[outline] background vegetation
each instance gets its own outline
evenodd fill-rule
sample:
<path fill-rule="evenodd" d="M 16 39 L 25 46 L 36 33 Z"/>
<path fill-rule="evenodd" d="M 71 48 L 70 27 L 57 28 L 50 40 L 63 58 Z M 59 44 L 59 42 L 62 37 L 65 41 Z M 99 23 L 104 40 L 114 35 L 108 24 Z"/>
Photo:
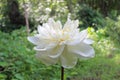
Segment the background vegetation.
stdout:
<path fill-rule="evenodd" d="M 89 33 L 90 39 L 91 37 L 94 41 L 93 48 L 94 46 L 96 54 L 95 58 L 83 61 L 79 59 L 77 66 L 72 69 L 66 69 L 65 72 L 65 76 L 66 80 L 120 80 L 120 15 L 119 17 L 120 11 L 120 7 L 119 9 L 120 1 L 118 0 L 0 0 L 0 80 L 60 80 L 60 67 L 58 64 L 51 66 L 48 67 L 43 64 L 37 60 L 36 61 L 35 55 L 34 57 L 35 52 L 32 48 L 34 46 L 27 41 L 27 37 L 28 35 L 26 30 L 26 26 L 30 26 L 30 34 L 32 34 L 36 33 L 36 29 L 37 25 L 42 25 L 43 22 L 46 22 L 49 17 L 52 17 L 56 19 L 54 20 L 61 20 L 63 24 L 69 16 L 73 19 L 79 19 L 79 26 L 82 30 L 83 29 L 87 28 Z M 28 20 L 29 24 L 25 25 Z"/>

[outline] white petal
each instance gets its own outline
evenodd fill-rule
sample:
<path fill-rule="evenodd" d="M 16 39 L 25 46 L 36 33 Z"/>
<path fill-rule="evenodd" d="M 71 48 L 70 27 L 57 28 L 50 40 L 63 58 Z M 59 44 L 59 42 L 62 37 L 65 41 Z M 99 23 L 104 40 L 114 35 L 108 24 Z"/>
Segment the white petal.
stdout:
<path fill-rule="evenodd" d="M 55 58 L 59 57 L 62 53 L 64 49 L 64 45 L 60 46 L 57 46 L 49 51 L 48 56 L 52 57 L 50 58 Z"/>
<path fill-rule="evenodd" d="M 38 29 L 39 35 L 46 37 L 50 37 L 48 32 L 47 28 L 39 26 L 38 25 Z"/>
<path fill-rule="evenodd" d="M 93 44 L 94 41 L 90 39 L 85 39 L 83 42 L 87 44 Z"/>
<path fill-rule="evenodd" d="M 60 21 L 58 21 L 57 20 L 56 25 L 55 27 L 59 29 L 57 30 L 61 30 L 62 29 L 62 25 Z"/>
<path fill-rule="evenodd" d="M 72 31 L 75 29 L 77 29 L 78 25 L 79 25 L 79 21 L 77 20 L 73 21 L 69 19 L 68 19 L 63 28 L 63 30 L 67 30 L 68 29 Z"/>
<path fill-rule="evenodd" d="M 49 23 L 44 23 L 43 26 L 46 30 L 50 30 L 51 29 L 49 25 L 47 24 Z"/>
<path fill-rule="evenodd" d="M 34 47 L 34 50 L 41 52 L 45 51 L 49 53 L 46 53 L 49 57 L 54 58 L 56 58 L 60 56 L 64 49 L 64 45 L 61 46 L 57 45 L 57 47 L 55 43 L 55 45 L 53 44 L 49 45 L 51 44 L 48 45 L 44 47 L 42 46 L 38 46 Z"/>
<path fill-rule="evenodd" d="M 39 45 L 40 44 L 40 40 L 37 36 L 33 36 L 31 37 L 27 37 L 28 40 L 32 43 L 36 45 Z"/>
<path fill-rule="evenodd" d="M 39 25 L 37 28 L 38 32 L 41 33 L 41 27 L 43 27 Z"/>
<path fill-rule="evenodd" d="M 35 46 L 34 49 L 34 50 L 39 51 L 46 51 L 47 49 L 43 47 L 39 46 Z"/>
<path fill-rule="evenodd" d="M 53 28 L 54 30 L 55 22 L 53 18 L 49 18 L 48 20 L 48 24 L 51 29 Z"/>
<path fill-rule="evenodd" d="M 52 58 L 47 55 L 48 52 L 37 52 L 36 57 L 36 58 L 45 64 L 48 65 L 56 64 L 58 60 L 58 58 Z"/>
<path fill-rule="evenodd" d="M 37 29 L 38 29 L 39 34 L 44 34 L 48 31 L 47 30 L 46 28 L 39 25 Z"/>
<path fill-rule="evenodd" d="M 44 38 L 43 40 L 41 36 L 41 39 L 39 38 L 40 36 L 36 35 L 35 36 L 29 37 L 27 37 L 28 40 L 35 45 L 40 46 L 35 49 L 37 49 L 41 48 L 42 47 L 43 48 L 47 46 L 50 47 L 54 46 L 53 47 L 57 44 L 55 43 L 48 44 L 48 43 Z"/>
<path fill-rule="evenodd" d="M 48 23 L 52 23 L 51 24 L 55 23 L 54 19 L 53 18 L 49 18 L 48 21 Z"/>
<path fill-rule="evenodd" d="M 44 51 L 53 49 L 57 44 L 53 43 L 47 44 L 42 44 L 41 42 L 42 45 L 35 46 L 34 49 L 34 50 L 39 51 Z"/>
<path fill-rule="evenodd" d="M 82 30 L 84 31 L 81 31 L 79 35 L 80 39 L 80 41 L 84 40 L 87 36 L 88 32 L 87 34 L 87 30 Z"/>
<path fill-rule="evenodd" d="M 74 54 L 70 52 L 68 52 L 67 47 L 66 47 L 60 57 L 61 65 L 65 68 L 72 68 L 76 65 L 77 61 L 77 56 Z"/>
<path fill-rule="evenodd" d="M 95 56 L 95 53 L 93 48 L 89 45 L 82 42 L 78 44 L 73 46 L 68 46 L 69 51 L 76 54 L 80 57 L 85 58 L 91 58 Z"/>
<path fill-rule="evenodd" d="M 79 20 L 76 20 L 72 23 L 74 23 L 74 29 L 76 29 L 79 25 Z"/>
<path fill-rule="evenodd" d="M 53 18 L 49 18 L 48 23 L 47 23 L 52 31 L 50 32 L 54 31 L 57 32 L 61 30 L 62 30 L 62 25 L 60 21 L 55 22 Z"/>
<path fill-rule="evenodd" d="M 72 21 L 69 19 L 68 19 L 63 28 L 63 30 L 69 29 L 71 26 Z"/>
<path fill-rule="evenodd" d="M 86 40 L 87 34 L 87 30 L 84 30 L 79 33 L 76 33 L 75 35 L 70 38 L 72 38 L 70 42 L 69 40 L 67 43 L 67 45 L 74 45 L 78 44 L 84 40 L 85 38 Z"/>
<path fill-rule="evenodd" d="M 45 49 L 41 49 L 37 50 L 37 52 L 36 57 L 45 64 L 48 65 L 55 64 L 58 60 L 59 56 L 60 56 L 64 49 L 64 46 L 58 46 L 54 48 Z"/>
<path fill-rule="evenodd" d="M 65 43 L 68 45 L 75 45 L 81 42 L 77 39 L 72 39 L 74 40 L 70 40 Z"/>

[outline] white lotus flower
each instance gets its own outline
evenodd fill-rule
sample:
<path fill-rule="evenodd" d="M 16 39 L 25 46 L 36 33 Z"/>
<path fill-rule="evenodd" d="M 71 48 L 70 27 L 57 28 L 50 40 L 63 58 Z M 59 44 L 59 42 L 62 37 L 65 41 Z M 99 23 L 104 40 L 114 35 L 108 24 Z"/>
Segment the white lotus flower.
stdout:
<path fill-rule="evenodd" d="M 35 45 L 37 45 L 33 48 L 37 51 L 36 57 L 44 63 L 44 64 L 49 65 L 59 63 L 65 68 L 71 68 L 75 66 L 77 62 L 78 58 L 83 59 L 90 58 L 94 57 L 94 50 L 90 45 L 93 41 L 89 39 L 87 39 L 87 30 L 84 30 L 80 32 L 78 27 L 79 21 L 77 20 L 73 21 L 69 19 L 67 21 L 63 27 L 62 26 L 60 21 L 55 22 L 51 17 L 46 24 L 45 22 L 42 26 L 38 26 L 38 33 L 31 37 L 28 37 L 28 40 Z"/>

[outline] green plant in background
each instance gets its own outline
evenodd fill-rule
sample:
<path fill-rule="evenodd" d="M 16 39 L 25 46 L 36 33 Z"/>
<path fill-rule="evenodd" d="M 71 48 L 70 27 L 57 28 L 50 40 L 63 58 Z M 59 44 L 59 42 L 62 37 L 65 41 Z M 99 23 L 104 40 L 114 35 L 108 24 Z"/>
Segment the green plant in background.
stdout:
<path fill-rule="evenodd" d="M 97 29 L 101 27 L 104 27 L 105 23 L 104 25 L 105 22 L 103 17 L 102 14 L 101 14 L 98 12 L 94 10 L 88 6 L 87 5 L 83 5 L 79 7 L 78 10 L 76 18 L 77 18 L 83 23 L 79 26 L 85 28 L 89 26 L 93 27 L 93 28 Z"/>
<path fill-rule="evenodd" d="M 105 16 L 108 16 L 110 12 L 114 10 L 118 11 L 118 12 L 117 16 L 120 12 L 119 8 L 120 2 L 119 0 L 77 0 L 80 5 L 82 4 L 86 4 L 90 7 L 93 7 L 91 8 L 95 10 L 99 10 L 99 12 Z"/>
<path fill-rule="evenodd" d="M 31 29 L 35 29 L 36 25 L 41 24 L 44 22 L 46 22 L 49 17 L 53 17 L 58 20 L 58 19 L 62 20 L 62 22 L 63 24 L 66 20 L 68 14 L 68 10 L 66 4 L 66 2 L 64 1 L 56 1 L 58 0 L 53 1 L 49 1 L 45 0 L 41 1 L 37 0 L 29 0 L 31 1 L 27 0 L 3 0 L 5 1 L 1 1 L 0 6 L 1 7 L 0 12 L 0 30 L 4 31 L 5 32 L 10 32 L 16 29 L 20 29 L 18 28 L 26 26 L 25 25 L 25 8 L 28 14 L 28 15 L 29 22 Z M 24 7 L 26 6 L 27 8 Z"/>
<path fill-rule="evenodd" d="M 118 0 L 83 0 L 71 0 L 73 1 L 65 0 L 40 0 L 42 1 L 36 0 L 0 0 L 0 29 L 3 31 L 10 32 L 15 29 L 19 29 L 21 26 L 22 24 L 23 26 L 26 24 L 23 24 L 25 20 L 23 19 L 25 10 L 24 9 L 26 4 L 27 8 L 28 9 L 26 9 L 29 15 L 29 20 L 31 28 L 35 29 L 36 25 L 41 24 L 46 21 L 49 17 L 55 17 L 58 21 L 58 19 L 63 21 L 62 22 L 63 24 L 66 20 L 68 13 L 71 13 L 73 18 L 74 19 L 78 18 L 84 23 L 85 23 L 84 25 L 82 24 L 81 26 L 86 26 L 84 27 L 90 26 L 94 26 L 96 28 L 105 26 L 104 25 L 104 20 L 100 13 L 103 13 L 101 14 L 105 16 L 104 17 L 108 16 L 112 18 L 117 19 L 115 18 L 120 12 L 119 7 L 120 1 Z M 10 15 L 13 14 L 12 18 L 10 20 Z M 88 6 L 82 6 L 84 4 Z M 11 23 L 14 22 L 15 24 Z M 75 12 L 78 11 L 78 13 Z M 80 6 L 81 8 L 78 7 Z M 12 4 L 14 5 L 11 5 Z M 12 9 L 13 8 L 15 9 Z"/>
<path fill-rule="evenodd" d="M 0 18 L 0 23 L 1 23 L 0 27 L 1 31 L 8 32 L 10 32 L 16 29 L 20 29 L 21 26 L 25 26 L 25 22 L 24 15 L 20 12 L 19 7 L 19 5 L 18 0 L 3 0 L 5 1 L 1 1 L 0 5 L 1 4 L 0 14 L 3 16 Z"/>
<path fill-rule="evenodd" d="M 37 0 L 33 1 L 35 0 L 31 0 L 29 1 L 25 1 L 27 5 L 28 9 L 27 8 L 29 15 L 29 17 L 35 21 L 35 25 L 37 25 L 42 24 L 42 23 L 47 21 L 48 18 L 53 17 L 57 19 L 63 20 L 62 19 L 64 20 L 61 22 L 63 22 L 67 21 L 63 19 L 65 19 L 66 16 L 67 18 L 68 10 L 66 4 L 66 2 L 61 0 L 62 1 L 54 0 L 47 0 L 49 1 L 45 0 L 41 1 Z M 21 6 L 24 5 L 24 4 L 21 0 Z"/>
<path fill-rule="evenodd" d="M 108 18 L 106 20 L 106 27 L 105 25 L 106 31 L 105 29 L 106 35 L 108 35 L 110 37 L 111 41 L 113 41 L 115 46 L 118 46 L 119 48 L 120 42 L 120 15 L 119 17 L 118 15 L 117 20 L 115 20 Z"/>

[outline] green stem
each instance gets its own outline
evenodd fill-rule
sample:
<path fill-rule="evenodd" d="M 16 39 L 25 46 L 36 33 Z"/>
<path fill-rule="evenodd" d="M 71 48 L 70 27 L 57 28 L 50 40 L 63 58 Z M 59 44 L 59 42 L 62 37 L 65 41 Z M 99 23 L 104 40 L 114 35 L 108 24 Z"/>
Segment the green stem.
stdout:
<path fill-rule="evenodd" d="M 64 80 L 64 67 L 61 66 L 61 80 Z"/>

